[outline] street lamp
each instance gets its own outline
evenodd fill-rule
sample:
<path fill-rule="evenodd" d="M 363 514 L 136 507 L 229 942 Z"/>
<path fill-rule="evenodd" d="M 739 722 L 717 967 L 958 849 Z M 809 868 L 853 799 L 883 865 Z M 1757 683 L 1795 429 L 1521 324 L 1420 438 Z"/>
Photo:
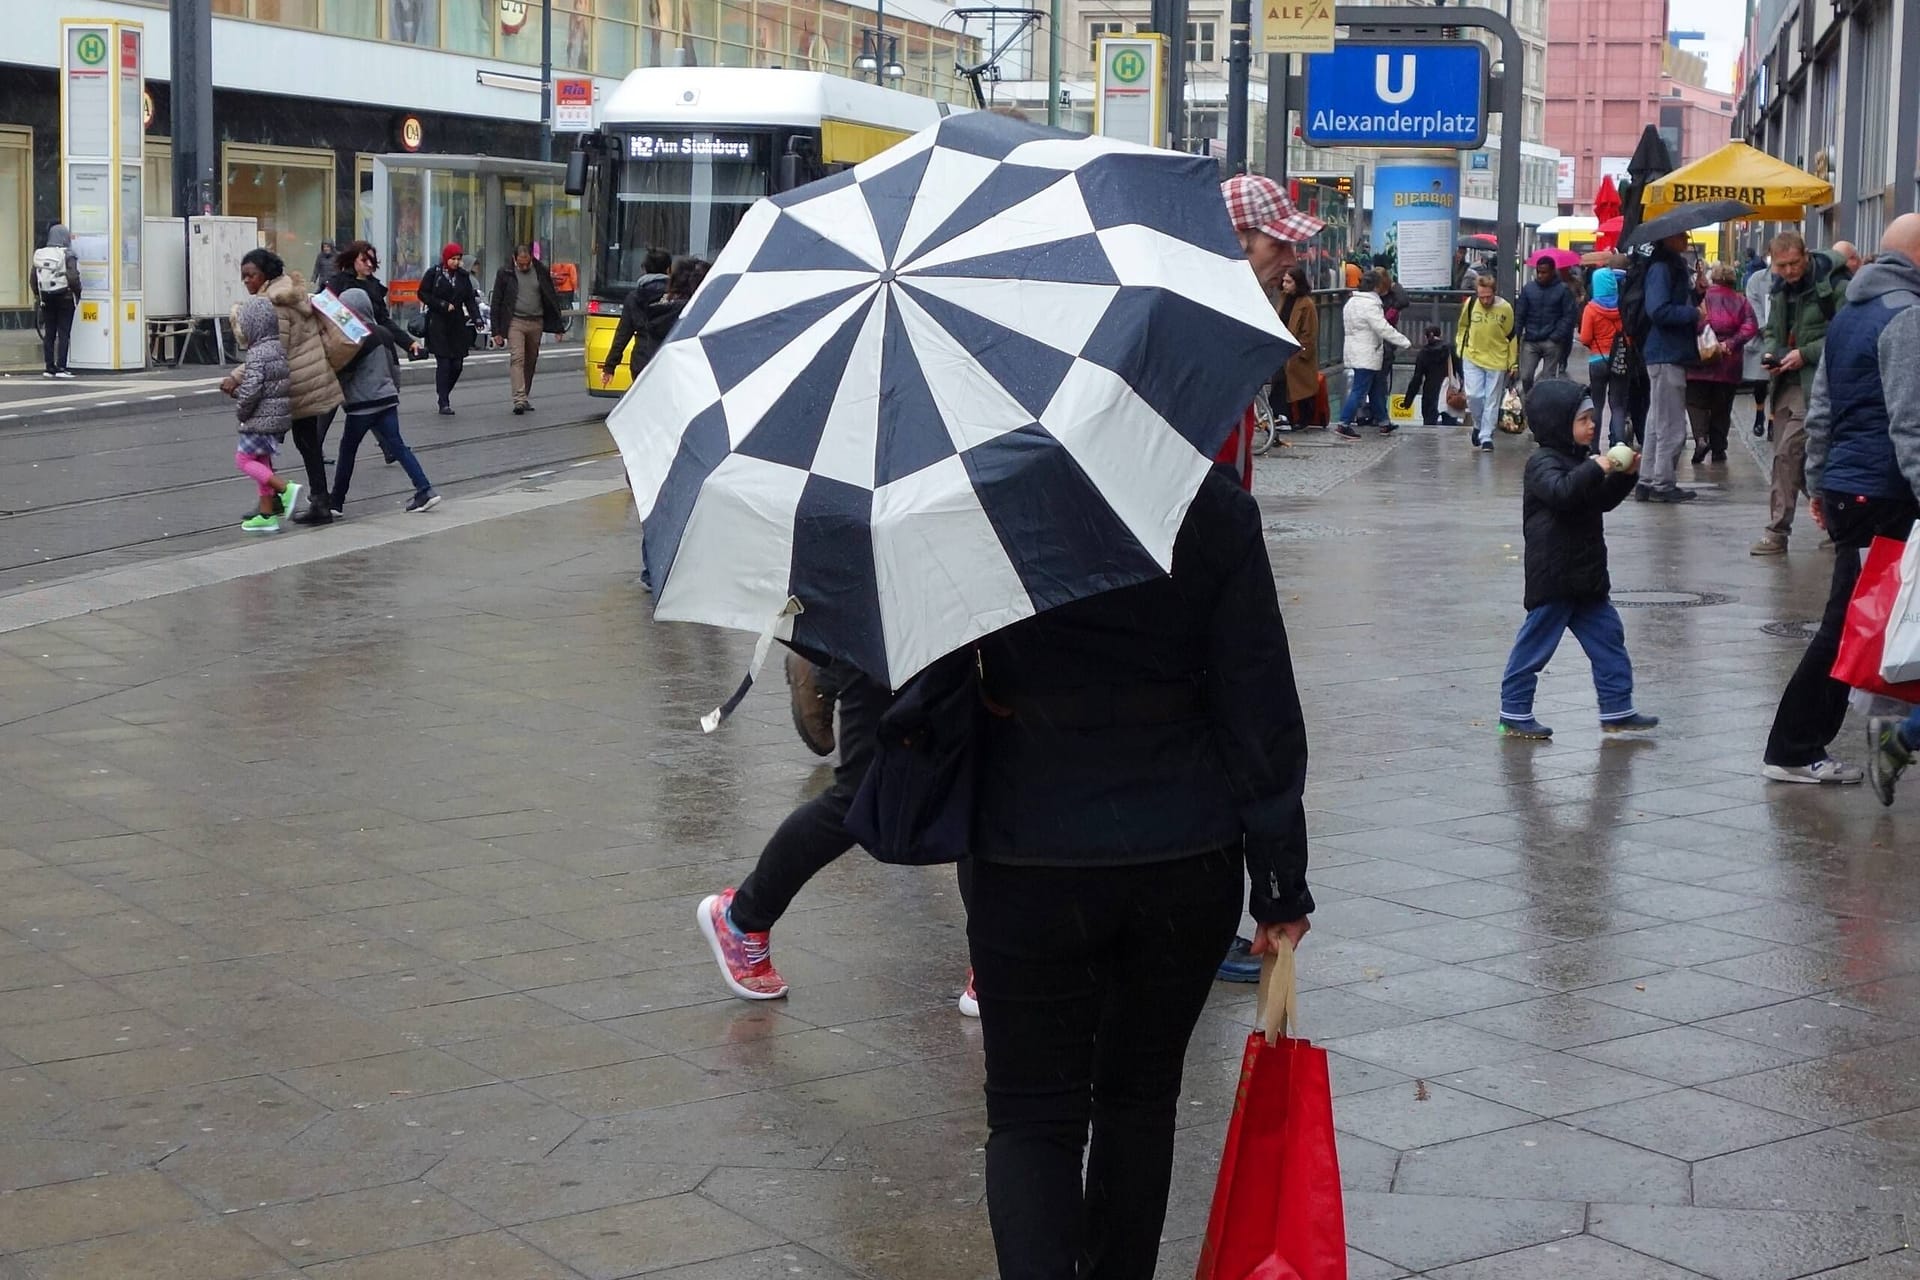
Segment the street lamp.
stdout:
<path fill-rule="evenodd" d="M 855 58 L 854 67 L 860 73 L 873 75 L 877 84 L 887 80 L 899 81 L 905 74 L 904 66 L 898 61 L 898 37 L 872 28 L 862 30 L 861 53 Z"/>

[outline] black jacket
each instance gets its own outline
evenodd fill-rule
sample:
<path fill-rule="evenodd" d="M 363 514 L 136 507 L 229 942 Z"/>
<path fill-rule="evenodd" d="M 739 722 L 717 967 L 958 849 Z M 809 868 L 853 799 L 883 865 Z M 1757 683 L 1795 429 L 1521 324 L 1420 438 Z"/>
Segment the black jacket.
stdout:
<path fill-rule="evenodd" d="M 1454 366 L 1454 352 L 1452 346 L 1440 338 L 1423 344 L 1415 358 L 1415 373 L 1424 385 L 1439 386 L 1452 374 Z"/>
<path fill-rule="evenodd" d="M 410 354 L 416 340 L 393 320 L 389 305 L 387 286 L 375 276 L 361 277 L 348 269 L 333 273 L 326 283 L 327 290 L 339 297 L 351 289 L 360 289 L 366 293 L 372 306 L 374 324 L 388 334 L 399 351 Z"/>
<path fill-rule="evenodd" d="M 987 716 L 977 763 L 973 854 L 991 862 L 1093 867 L 1162 862 L 1226 847 L 1243 848 L 1252 883 L 1251 912 L 1262 923 L 1296 919 L 1314 909 L 1306 883 L 1307 839 L 1303 802 L 1307 755 L 1305 730 L 1258 507 L 1230 471 L 1215 467 L 1192 504 L 1175 542 L 1172 574 L 1059 607 L 986 637 L 978 646 L 988 702 L 1013 714 Z"/>
<path fill-rule="evenodd" d="M 1525 607 L 1530 610 L 1550 602 L 1604 599 L 1611 590 L 1604 534 L 1604 514 L 1614 509 L 1632 492 L 1638 477 L 1624 472 L 1604 473 L 1587 446 L 1576 444 L 1571 429 L 1579 406 L 1588 395 L 1585 386 L 1556 378 L 1538 383 L 1526 403 L 1527 420 L 1540 446 L 1528 460 L 1524 474 L 1523 520 L 1525 540 Z"/>
<path fill-rule="evenodd" d="M 1515 319 L 1518 335 L 1522 341 L 1552 341 L 1564 346 L 1571 345 L 1577 326 L 1579 309 L 1571 291 L 1565 283 L 1557 280 L 1545 287 L 1535 278 L 1524 286 L 1515 307 Z"/>
<path fill-rule="evenodd" d="M 428 269 L 421 281 L 419 295 L 426 319 L 425 341 L 428 352 L 437 357 L 462 357 L 473 349 L 475 332 L 481 320 L 480 300 L 470 273 L 461 267 L 449 272 L 439 265 Z"/>
<path fill-rule="evenodd" d="M 515 316 L 515 305 L 518 289 L 518 275 L 510 260 L 497 271 L 490 300 L 492 333 L 497 337 L 505 336 Z M 544 262 L 534 259 L 533 269 L 539 282 L 542 301 L 542 327 L 544 332 L 557 334 L 565 332 L 565 323 L 550 270 Z"/>
<path fill-rule="evenodd" d="M 623 303 L 621 317 L 602 369 L 609 374 L 615 370 L 631 345 L 631 372 L 636 377 L 652 357 L 664 335 L 658 328 L 652 309 L 663 301 L 668 285 L 668 277 L 658 272 L 641 276 Z M 677 319 L 678 308 L 672 314 Z M 667 328 L 672 326 L 669 318 Z"/>

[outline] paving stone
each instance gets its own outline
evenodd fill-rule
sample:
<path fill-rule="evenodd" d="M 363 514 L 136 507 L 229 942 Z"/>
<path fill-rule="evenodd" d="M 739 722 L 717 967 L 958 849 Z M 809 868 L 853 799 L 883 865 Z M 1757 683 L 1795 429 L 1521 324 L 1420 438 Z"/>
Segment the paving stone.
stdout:
<path fill-rule="evenodd" d="M 1402 1155 L 1395 1190 L 1418 1194 L 1442 1194 L 1468 1187 L 1487 1196 L 1517 1198 L 1528 1196 L 1570 1201 L 1621 1201 L 1630 1196 L 1642 1203 L 1686 1204 L 1689 1196 L 1688 1170 L 1684 1163 L 1558 1123 L 1548 1122 L 1467 1138 Z"/>
<path fill-rule="evenodd" d="M 1737 1210 L 1649 1205 L 1596 1204 L 1591 1209 L 1588 1230 L 1594 1235 L 1718 1280 L 1789 1280 L 1894 1249 L 1903 1244 L 1901 1222 L 1897 1216 L 1860 1213 Z"/>
<path fill-rule="evenodd" d="M 1706 1029 L 1791 1053 L 1812 1056 L 1862 1049 L 1896 1040 L 1909 1039 L 1920 1030 L 1913 1024 L 1880 1017 L 1830 999 L 1799 1000 L 1731 1014 L 1697 1024 Z"/>
<path fill-rule="evenodd" d="M 1912 1147 L 1885 1142 L 1857 1131 L 1829 1130 L 1789 1138 L 1705 1160 L 1694 1168 L 1695 1204 L 1735 1208 L 1779 1208 L 1912 1213 L 1920 1208 L 1920 1187 L 1913 1178 L 1920 1156 Z"/>
<path fill-rule="evenodd" d="M 1574 1054 L 1547 1051 L 1533 1053 L 1511 1061 L 1443 1075 L 1440 1079 L 1452 1088 L 1518 1108 L 1538 1116 L 1555 1117 L 1607 1103 L 1656 1094 L 1670 1087 L 1665 1083 L 1638 1073 L 1593 1062 Z"/>
<path fill-rule="evenodd" d="M 1552 1280 L 1557 1276 L 1581 1280 L 1695 1280 L 1699 1273 L 1686 1271 L 1591 1236 L 1577 1235 L 1566 1239 L 1446 1267 L 1428 1273 L 1428 1280 Z"/>
<path fill-rule="evenodd" d="M 0 1194 L 0 1238 L 9 1252 L 24 1252 L 195 1218 L 200 1210 L 194 1201 L 164 1176 L 154 1172 L 121 1173 Z"/>
<path fill-rule="evenodd" d="M 486 1231 L 490 1223 L 424 1182 L 408 1182 L 324 1196 L 304 1201 L 234 1214 L 225 1219 L 292 1263 L 301 1266 L 401 1248 L 414 1244 Z"/>
<path fill-rule="evenodd" d="M 608 1280 L 764 1248 L 781 1242 L 775 1234 L 694 1194 L 657 1198 L 518 1226 L 514 1233 L 592 1280 Z"/>
<path fill-rule="evenodd" d="M 1457 965 L 1438 965 L 1420 971 L 1390 975 L 1340 990 L 1349 990 L 1373 1000 L 1388 1002 L 1429 1017 L 1445 1017 L 1478 1009 L 1523 1002 L 1540 996 L 1540 988 Z"/>
<path fill-rule="evenodd" d="M 1594 988 L 1625 979 L 1635 979 L 1660 971 L 1660 964 L 1630 956 L 1604 943 L 1593 941 L 1558 943 L 1547 942 L 1530 948 L 1471 962 L 1469 967 L 1557 993 Z"/>
<path fill-rule="evenodd" d="M 1463 1013 L 1457 1020 L 1475 1028 L 1549 1049 L 1568 1049 L 1671 1026 L 1666 1021 L 1566 993 Z"/>
<path fill-rule="evenodd" d="M 580 1275 L 507 1233 L 495 1231 L 476 1234 L 305 1268 L 301 1274 L 311 1280 L 478 1280 L 483 1277 L 511 1280 L 578 1280 Z"/>
<path fill-rule="evenodd" d="M 382 1150 L 347 1152 L 289 1150 L 275 1145 L 257 1150 L 191 1146 L 168 1155 L 157 1167 L 168 1177 L 220 1213 L 257 1208 L 417 1179 L 443 1161 L 439 1152 Z"/>
<path fill-rule="evenodd" d="M 1385 1067 L 1405 1075 L 1432 1077 L 1489 1063 L 1502 1062 L 1534 1052 L 1533 1046 L 1439 1019 L 1375 1031 L 1327 1042 L 1325 1047 L 1334 1052 Z"/>
<path fill-rule="evenodd" d="M 1585 1207 L 1575 1203 L 1475 1196 L 1353 1193 L 1344 1200 L 1348 1240 L 1356 1249 L 1418 1272 L 1580 1234 Z"/>
<path fill-rule="evenodd" d="M 1795 1136 L 1816 1127 L 1811 1122 L 1692 1089 L 1680 1089 L 1563 1116 L 1565 1123 L 1687 1161 L 1694 1161 Z"/>
<path fill-rule="evenodd" d="M 1915 1041 L 1903 1041 L 1720 1081 L 1702 1086 L 1711 1092 L 1829 1125 L 1845 1124 L 1920 1107 L 1920 1072 L 1912 1068 Z"/>
<path fill-rule="evenodd" d="M 1534 1123 L 1540 1116 L 1437 1084 L 1422 1081 L 1342 1096 L 1336 1112 L 1336 1127 L 1398 1151 L 1436 1144 L 1481 1133 Z"/>
<path fill-rule="evenodd" d="M 482 1150 L 457 1152 L 435 1162 L 425 1180 L 494 1222 L 507 1225 L 565 1216 L 661 1196 L 682 1194 L 694 1190 L 712 1170 L 705 1164 L 638 1163 L 591 1154 L 567 1156 L 513 1155 Z"/>
<path fill-rule="evenodd" d="M 653 1055 L 611 1065 L 528 1078 L 521 1087 L 582 1117 L 601 1117 L 742 1092 L 742 1084 L 691 1062 L 664 1055 Z"/>
<path fill-rule="evenodd" d="M 511 1081 L 589 1068 L 609 1066 L 655 1055 L 659 1051 L 606 1029 L 606 1024 L 582 1024 L 511 1033 L 503 1036 L 449 1043 L 447 1052 L 500 1079 Z"/>
<path fill-rule="evenodd" d="M 1574 1049 L 1574 1054 L 1676 1084 L 1691 1085 L 1764 1070 L 1801 1059 L 1800 1055 L 1693 1026 L 1683 1025 Z"/>
<path fill-rule="evenodd" d="M 1740 957 L 1773 949 L 1768 941 L 1710 928 L 1691 922 L 1675 922 L 1617 935 L 1612 942 L 1613 946 L 1629 955 L 1671 967 L 1687 967 Z"/>
<path fill-rule="evenodd" d="M 886 1225 L 852 1230 L 807 1241 L 810 1247 L 857 1272 L 883 1280 L 982 1280 L 995 1274 L 997 1267 L 984 1208 L 954 1206 L 899 1219 Z"/>
<path fill-rule="evenodd" d="M 280 1080 L 333 1110 L 349 1109 L 357 1105 L 473 1087 L 494 1082 L 494 1075 L 437 1050 L 420 1049 L 280 1073 Z"/>
<path fill-rule="evenodd" d="M 296 1273 L 282 1265 L 274 1254 L 228 1223 L 186 1223 L 56 1247 L 23 1255 L 34 1280 L 100 1280 L 104 1277 L 138 1277 L 142 1280 L 254 1280 L 267 1277 L 291 1279 Z"/>
<path fill-rule="evenodd" d="M 0 1026 L 0 1048 L 27 1063 L 43 1063 L 166 1045 L 180 1038 L 179 1030 L 147 1011 L 132 1010 L 59 1021 L 28 1024 L 14 1027 Z"/>
<path fill-rule="evenodd" d="M 1510 953 L 1538 945 L 1538 936 L 1473 920 L 1449 920 L 1444 922 L 1375 936 L 1379 944 L 1401 951 L 1448 963 L 1457 963 Z"/>
<path fill-rule="evenodd" d="M 793 1245 L 783 1245 L 775 1248 L 734 1255 L 721 1259 L 650 1273 L 649 1280 L 858 1280 L 853 1273 L 809 1250 Z"/>
<path fill-rule="evenodd" d="M 1677 1022 L 1691 1022 L 1787 1001 L 1790 996 L 1777 990 L 1707 974 L 1696 969 L 1680 969 L 1647 975 L 1632 981 L 1592 988 L 1582 992 L 1589 998 Z"/>

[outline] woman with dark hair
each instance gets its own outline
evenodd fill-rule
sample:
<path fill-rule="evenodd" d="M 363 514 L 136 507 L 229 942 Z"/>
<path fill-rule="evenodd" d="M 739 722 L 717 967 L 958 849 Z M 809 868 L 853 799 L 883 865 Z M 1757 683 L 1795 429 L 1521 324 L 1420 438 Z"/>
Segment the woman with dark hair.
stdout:
<path fill-rule="evenodd" d="M 462 374 L 465 356 L 472 350 L 475 332 L 481 320 L 480 299 L 472 278 L 462 265 L 464 250 L 459 243 L 449 243 L 443 247 L 440 264 L 427 270 L 420 284 L 419 297 L 425 313 L 425 346 L 436 362 L 436 389 L 439 414 L 451 417 L 450 395 Z"/>
<path fill-rule="evenodd" d="M 266 297 L 273 305 L 290 371 L 291 435 L 307 471 L 309 504 L 306 511 L 284 512 L 297 524 L 326 524 L 332 520 L 326 501 L 328 484 L 323 451 L 325 435 L 342 400 L 339 383 L 328 361 L 320 325 L 326 322 L 314 311 L 304 280 L 287 274 L 282 259 L 264 248 L 255 248 L 242 257 L 240 275 L 248 294 Z M 235 372 L 222 381 L 221 389 L 230 395 L 238 388 L 239 376 Z"/>
<path fill-rule="evenodd" d="M 1318 337 L 1319 321 L 1309 276 L 1300 266 L 1288 267 L 1282 275 L 1277 309 L 1282 322 L 1300 345 L 1300 350 L 1287 362 L 1275 384 L 1285 401 L 1286 415 L 1294 427 L 1323 426 L 1316 408 L 1319 394 Z"/>
<path fill-rule="evenodd" d="M 417 359 L 421 354 L 421 345 L 394 321 L 389 307 L 387 286 L 378 279 L 379 257 L 373 245 L 365 240 L 356 240 L 347 245 L 335 258 L 335 274 L 327 281 L 327 288 L 337 296 L 343 296 L 348 290 L 358 288 L 367 294 L 373 310 L 373 320 L 393 338 L 397 347 Z"/>

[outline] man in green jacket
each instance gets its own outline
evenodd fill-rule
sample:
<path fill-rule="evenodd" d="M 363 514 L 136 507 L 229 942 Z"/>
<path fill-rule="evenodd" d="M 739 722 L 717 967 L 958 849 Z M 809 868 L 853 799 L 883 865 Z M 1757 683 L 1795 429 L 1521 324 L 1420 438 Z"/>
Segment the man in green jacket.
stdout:
<path fill-rule="evenodd" d="M 1848 276 L 1844 258 L 1831 252 L 1809 251 L 1799 232 L 1785 231 L 1773 238 L 1771 265 L 1776 278 L 1764 333 L 1763 364 L 1772 379 L 1772 406 L 1775 448 L 1770 487 L 1769 522 L 1760 540 L 1750 549 L 1753 555 L 1784 555 L 1787 550 L 1799 494 L 1805 492 L 1805 418 L 1808 395 L 1819 363 L 1827 326 L 1836 310 L 1845 305 Z"/>

